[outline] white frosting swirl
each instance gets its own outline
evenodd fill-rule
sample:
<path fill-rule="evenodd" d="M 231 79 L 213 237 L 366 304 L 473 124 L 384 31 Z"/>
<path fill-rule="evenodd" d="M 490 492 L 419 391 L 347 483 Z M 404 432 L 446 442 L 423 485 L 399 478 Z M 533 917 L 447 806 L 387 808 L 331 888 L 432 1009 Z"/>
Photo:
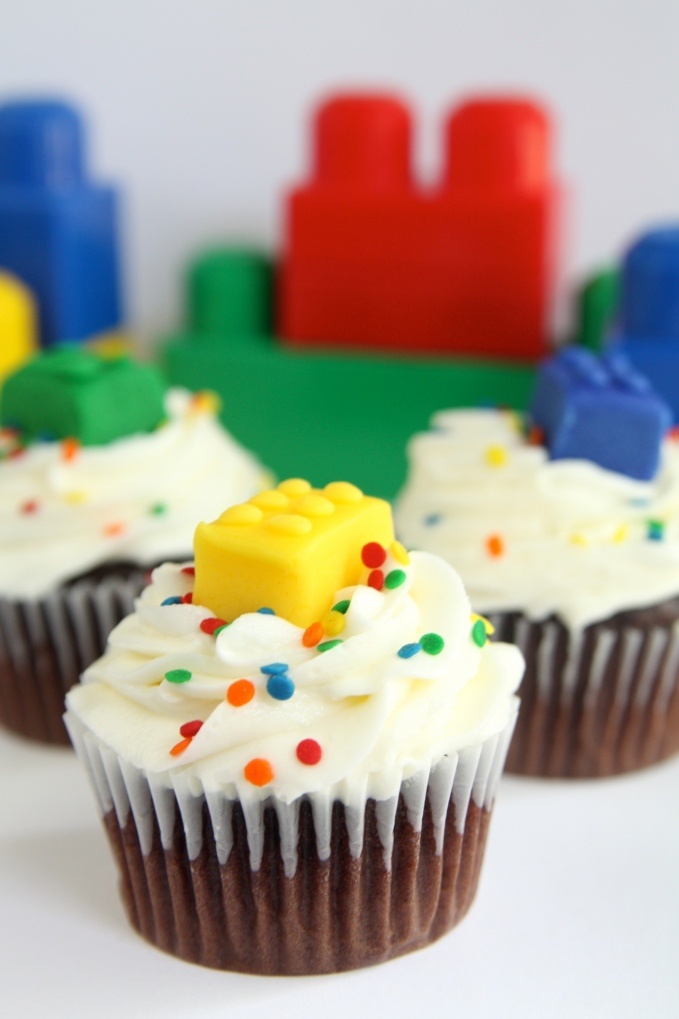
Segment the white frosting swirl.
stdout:
<path fill-rule="evenodd" d="M 679 443 L 669 438 L 664 443 L 659 473 L 652 482 L 637 481 L 584 460 L 550 460 L 543 446 L 529 444 L 515 414 L 490 409 L 440 412 L 433 418 L 433 431 L 414 436 L 409 446 L 410 476 L 394 510 L 398 534 L 411 547 L 425 549 L 441 555 L 459 571 L 474 606 L 481 612 L 519 610 L 535 621 L 556 614 L 574 631 L 626 609 L 652 605 L 679 594 Z M 488 543 L 494 537 L 494 552 Z"/>
<path fill-rule="evenodd" d="M 204 409 L 184 390 L 169 390 L 166 400 L 168 421 L 151 434 L 123 438 L 105 446 L 80 447 L 72 458 L 65 457 L 61 442 L 36 442 L 15 458 L 10 457 L 0 464 L 0 594 L 15 598 L 39 598 L 67 580 L 104 563 L 127 560 L 146 565 L 190 553 L 196 524 L 202 519 L 213 519 L 228 505 L 247 499 L 270 481 L 262 466 L 229 436 L 211 412 Z"/>
<path fill-rule="evenodd" d="M 524 662 L 515 646 L 488 643 L 481 648 L 473 641 L 469 602 L 457 574 L 441 559 L 419 552 L 407 567 L 393 561 L 384 569 L 403 568 L 406 580 L 396 589 L 377 591 L 363 583 L 336 593 L 335 600 L 350 599 L 340 644 L 325 652 L 302 644 L 303 630 L 282 618 L 260 613 L 243 614 L 213 638 L 199 627 L 212 614 L 201 605 L 161 603 L 167 598 L 191 591 L 193 578 L 171 563 L 160 567 L 138 601 L 136 613 L 121 622 L 111 634 L 106 654 L 86 671 L 82 683 L 68 694 L 67 705 L 95 735 L 125 760 L 149 774 L 162 774 L 178 768 L 195 792 L 217 790 L 241 800 L 273 794 L 285 802 L 325 789 L 346 803 L 361 802 L 367 794 L 383 800 L 398 793 L 401 782 L 456 750 L 476 744 L 504 730 L 513 717 Z M 268 693 L 263 666 L 276 662 L 285 664 L 295 692 L 288 700 L 277 700 Z M 411 657 L 399 657 L 398 650 L 431 632 L 444 638 L 444 649 L 435 655 L 421 649 Z M 273 770 L 273 779 L 260 789 L 246 780 L 244 769 L 252 759 L 265 759 Z M 231 683 L 245 678 L 255 686 L 253 699 L 237 708 L 225 697 Z M 183 723 L 202 720 L 203 726 L 179 756 L 170 755 Z M 304 739 L 314 739 L 321 748 L 321 760 L 311 766 L 297 759 L 296 747 Z M 168 682 L 166 674 L 180 668 L 192 674 L 187 682 Z"/>

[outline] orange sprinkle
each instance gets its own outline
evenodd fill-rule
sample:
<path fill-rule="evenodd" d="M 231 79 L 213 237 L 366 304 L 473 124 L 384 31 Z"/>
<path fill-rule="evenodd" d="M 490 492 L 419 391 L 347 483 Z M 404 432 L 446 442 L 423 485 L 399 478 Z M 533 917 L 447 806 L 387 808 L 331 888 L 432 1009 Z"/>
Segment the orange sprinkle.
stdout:
<path fill-rule="evenodd" d="M 544 445 L 544 433 L 543 429 L 536 425 L 532 425 L 528 433 L 527 440 L 529 445 Z"/>
<path fill-rule="evenodd" d="M 62 459 L 66 461 L 70 461 L 74 459 L 78 453 L 80 448 L 80 442 L 74 438 L 67 438 L 62 441 L 61 450 Z"/>
<path fill-rule="evenodd" d="M 255 688 L 252 682 L 246 679 L 239 679 L 232 683 L 228 688 L 226 694 L 226 700 L 232 705 L 236 707 L 242 706 L 249 702 L 254 696 L 255 692 Z"/>
<path fill-rule="evenodd" d="M 115 537 L 123 533 L 125 529 L 125 524 L 118 522 L 106 525 L 103 529 L 103 534 L 108 537 Z"/>
<path fill-rule="evenodd" d="M 319 622 L 314 622 L 305 630 L 302 638 L 302 642 L 305 647 L 314 647 L 320 642 L 324 635 L 324 630 L 322 624 Z"/>
<path fill-rule="evenodd" d="M 675 442 L 679 441 L 679 426 L 674 426 L 669 429 L 667 433 L 667 437 L 671 440 Z"/>
<path fill-rule="evenodd" d="M 170 751 L 170 755 L 174 756 L 178 756 L 182 754 L 188 747 L 192 741 L 192 737 L 187 737 L 182 740 L 172 747 Z"/>
<path fill-rule="evenodd" d="M 271 765 L 266 759 L 256 758 L 248 762 L 244 769 L 244 776 L 250 783 L 256 786 L 261 787 L 271 782 L 274 776 L 273 770 Z"/>
<path fill-rule="evenodd" d="M 494 557 L 498 557 L 504 554 L 505 548 L 504 542 L 501 536 L 496 534 L 492 534 L 486 540 L 486 547 L 489 554 Z"/>

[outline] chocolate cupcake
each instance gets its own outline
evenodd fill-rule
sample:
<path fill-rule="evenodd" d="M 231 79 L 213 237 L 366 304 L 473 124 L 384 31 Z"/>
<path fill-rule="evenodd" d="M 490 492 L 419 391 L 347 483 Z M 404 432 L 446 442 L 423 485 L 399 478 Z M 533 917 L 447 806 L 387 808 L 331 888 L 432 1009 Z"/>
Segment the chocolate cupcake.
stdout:
<path fill-rule="evenodd" d="M 195 565 L 161 565 L 137 602 L 136 611 L 113 630 L 107 651 L 68 695 L 66 719 L 75 747 L 87 767 L 120 872 L 123 899 L 132 925 L 153 944 L 190 962 L 249 973 L 302 974 L 340 971 L 383 961 L 435 941 L 464 916 L 475 894 L 495 791 L 516 716 L 516 690 L 524 664 L 516 648 L 487 641 L 487 623 L 473 614 L 458 575 L 443 561 L 425 553 L 409 556 L 394 539 L 389 507 L 343 482 L 315 491 L 297 478 L 234 508 L 196 532 Z"/>
<path fill-rule="evenodd" d="M 266 485 L 267 476 L 258 462 L 234 442 L 217 421 L 211 396 L 167 389 L 156 369 L 124 357 L 106 358 L 70 347 L 44 353 L 6 380 L 0 399 L 0 668 L 0 722 L 13 731 L 45 742 L 69 743 L 62 721 L 64 695 L 86 666 L 101 654 L 111 628 L 131 610 L 152 566 L 168 558 L 190 555 L 193 532 L 202 512 L 215 513 L 226 503 L 239 501 Z"/>
<path fill-rule="evenodd" d="M 522 710 L 506 766 L 513 772 L 554 777 L 599 777 L 631 771 L 657 762 L 679 751 L 679 444 L 670 430 L 670 412 L 645 381 L 618 357 L 599 358 L 571 348 L 542 366 L 532 410 L 533 427 L 512 413 L 492 410 L 449 411 L 436 415 L 431 432 L 414 437 L 409 448 L 410 474 L 396 508 L 397 530 L 409 546 L 439 553 L 459 571 L 474 605 L 492 620 L 501 639 L 516 642 L 526 657 L 526 672 L 521 688 Z"/>

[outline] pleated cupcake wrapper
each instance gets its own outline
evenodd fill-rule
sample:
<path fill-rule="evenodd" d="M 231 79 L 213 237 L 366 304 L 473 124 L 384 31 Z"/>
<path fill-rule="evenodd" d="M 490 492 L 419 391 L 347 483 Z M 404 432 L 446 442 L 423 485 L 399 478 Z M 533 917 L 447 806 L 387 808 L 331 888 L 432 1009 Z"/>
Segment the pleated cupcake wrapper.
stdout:
<path fill-rule="evenodd" d="M 401 782 L 399 794 L 386 801 L 353 795 L 351 804 L 344 803 L 336 789 L 286 803 L 271 795 L 242 802 L 226 791 L 204 792 L 179 769 L 161 776 L 147 774 L 120 759 L 70 712 L 65 719 L 74 745 L 89 774 L 120 871 L 122 894 L 132 923 L 149 941 L 191 962 L 244 972 L 281 974 L 331 972 L 379 962 L 429 943 L 452 927 L 467 911 L 476 889 L 492 804 L 516 719 L 516 702 L 512 719 L 501 733 L 443 758 L 431 768 Z"/>
<path fill-rule="evenodd" d="M 599 622 L 578 633 L 571 633 L 560 621 L 532 622 L 517 614 L 497 614 L 488 617 L 496 628 L 497 639 L 516 643 L 527 659 L 527 669 L 520 689 L 521 713 L 506 765 L 509 772 L 552 777 L 601 777 L 628 772 L 656 763 L 679 751 L 679 623 L 646 627 Z"/>
<path fill-rule="evenodd" d="M 41 599 L 21 601 L 0 597 L 0 723 L 14 732 L 48 743 L 68 744 L 69 740 L 62 719 L 65 693 L 77 682 L 82 671 L 103 653 L 108 635 L 115 625 L 134 609 L 134 601 L 145 584 L 146 570 L 130 570 L 129 576 L 94 580 L 85 579 Z"/>

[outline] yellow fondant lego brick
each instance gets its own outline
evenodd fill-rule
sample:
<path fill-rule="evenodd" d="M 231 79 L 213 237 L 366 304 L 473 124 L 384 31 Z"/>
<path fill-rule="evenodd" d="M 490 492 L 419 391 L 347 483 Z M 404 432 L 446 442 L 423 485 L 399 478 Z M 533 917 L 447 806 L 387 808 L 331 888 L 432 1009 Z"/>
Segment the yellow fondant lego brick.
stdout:
<path fill-rule="evenodd" d="M 314 490 L 302 479 L 289 479 L 270 492 L 261 493 L 248 503 L 229 508 L 216 522 L 200 524 L 195 533 L 195 579 L 194 602 L 207 607 L 218 617 L 230 622 L 241 614 L 268 607 L 297 625 L 304 627 L 328 614 L 335 591 L 358 582 L 362 572 L 361 551 L 364 544 L 374 540 L 388 548 L 394 539 L 391 511 L 388 502 L 366 496 L 356 487 L 344 482 L 331 483 L 323 490 Z"/>

